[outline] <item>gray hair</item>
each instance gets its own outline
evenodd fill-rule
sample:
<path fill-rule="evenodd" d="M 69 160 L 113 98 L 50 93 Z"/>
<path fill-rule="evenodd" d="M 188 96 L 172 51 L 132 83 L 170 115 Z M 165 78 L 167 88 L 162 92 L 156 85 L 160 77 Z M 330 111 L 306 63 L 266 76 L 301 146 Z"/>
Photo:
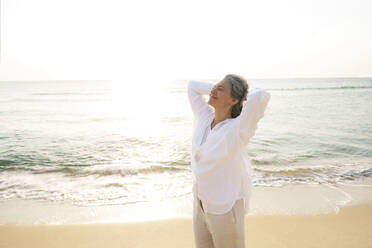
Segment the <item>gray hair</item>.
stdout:
<path fill-rule="evenodd" d="M 242 77 L 235 74 L 228 74 L 224 77 L 230 85 L 230 93 L 231 97 L 232 97 L 239 100 L 239 102 L 232 106 L 231 114 L 232 118 L 235 118 L 240 115 L 243 105 L 243 100 L 245 100 L 248 93 L 249 86 L 246 80 Z"/>

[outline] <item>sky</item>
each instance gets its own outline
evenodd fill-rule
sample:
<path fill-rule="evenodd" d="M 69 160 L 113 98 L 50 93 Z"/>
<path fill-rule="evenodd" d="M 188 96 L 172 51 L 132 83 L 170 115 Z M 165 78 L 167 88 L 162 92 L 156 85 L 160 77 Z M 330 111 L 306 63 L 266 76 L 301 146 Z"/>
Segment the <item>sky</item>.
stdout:
<path fill-rule="evenodd" d="M 250 78 L 323 77 L 372 77 L 372 0 L 245 0 L 241 1 L 231 0 L 226 1 L 210 0 L 138 0 L 132 1 L 110 0 L 1 0 L 1 48 L 0 81 L 23 80 L 110 80 L 133 79 L 150 82 L 157 80 L 181 80 L 203 78 L 221 78 L 228 73 L 235 73 Z"/>

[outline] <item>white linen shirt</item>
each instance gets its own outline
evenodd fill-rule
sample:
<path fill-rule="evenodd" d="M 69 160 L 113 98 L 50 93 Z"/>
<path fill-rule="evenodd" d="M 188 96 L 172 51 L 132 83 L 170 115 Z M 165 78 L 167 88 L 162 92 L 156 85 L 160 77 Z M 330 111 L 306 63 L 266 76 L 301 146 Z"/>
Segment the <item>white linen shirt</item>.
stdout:
<path fill-rule="evenodd" d="M 250 200 L 253 186 L 251 177 L 253 172 L 250 160 L 246 151 L 246 147 L 250 140 L 254 135 L 257 128 L 258 121 L 264 116 L 264 112 L 271 96 L 269 92 L 260 88 L 256 88 L 248 91 L 247 100 L 243 101 L 243 106 L 241 114 L 235 118 L 229 118 L 219 123 L 212 129 L 203 143 L 203 136 L 211 124 L 214 118 L 214 110 L 206 101 L 203 97 L 204 94 L 209 94 L 213 87 L 212 83 L 190 80 L 188 84 L 188 96 L 192 111 L 194 115 L 191 160 L 191 165 L 193 177 L 193 190 L 203 202 L 203 207 L 205 212 L 215 214 L 224 214 L 231 210 L 236 200 L 244 198 L 245 206 L 245 213 L 248 213 L 250 209 Z"/>

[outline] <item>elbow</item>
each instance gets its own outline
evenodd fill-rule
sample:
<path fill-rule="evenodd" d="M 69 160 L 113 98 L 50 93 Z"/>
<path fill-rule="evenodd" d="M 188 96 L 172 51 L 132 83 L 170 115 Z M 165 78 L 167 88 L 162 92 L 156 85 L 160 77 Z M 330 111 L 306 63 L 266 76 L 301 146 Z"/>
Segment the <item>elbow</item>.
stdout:
<path fill-rule="evenodd" d="M 194 90 L 193 89 L 193 83 L 190 79 L 190 81 L 188 81 L 187 88 L 187 90 L 189 97 L 191 96 Z"/>
<path fill-rule="evenodd" d="M 193 80 L 189 80 L 187 86 L 187 87 L 189 94 L 194 88 L 194 84 Z"/>
<path fill-rule="evenodd" d="M 271 94 L 267 91 L 266 90 L 262 90 L 261 95 L 261 99 L 265 104 L 265 105 L 269 102 L 271 98 Z"/>

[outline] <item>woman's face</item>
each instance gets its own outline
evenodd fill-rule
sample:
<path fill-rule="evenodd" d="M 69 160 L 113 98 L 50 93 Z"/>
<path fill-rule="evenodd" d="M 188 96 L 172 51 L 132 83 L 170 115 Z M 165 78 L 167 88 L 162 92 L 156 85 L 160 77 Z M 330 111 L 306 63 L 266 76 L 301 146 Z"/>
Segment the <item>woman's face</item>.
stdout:
<path fill-rule="evenodd" d="M 210 93 L 208 103 L 210 105 L 216 109 L 223 109 L 230 108 L 235 104 L 239 101 L 238 100 L 234 98 L 231 97 L 230 92 L 230 84 L 226 81 L 228 80 L 222 79 L 219 83 L 215 84 L 213 88 Z"/>

